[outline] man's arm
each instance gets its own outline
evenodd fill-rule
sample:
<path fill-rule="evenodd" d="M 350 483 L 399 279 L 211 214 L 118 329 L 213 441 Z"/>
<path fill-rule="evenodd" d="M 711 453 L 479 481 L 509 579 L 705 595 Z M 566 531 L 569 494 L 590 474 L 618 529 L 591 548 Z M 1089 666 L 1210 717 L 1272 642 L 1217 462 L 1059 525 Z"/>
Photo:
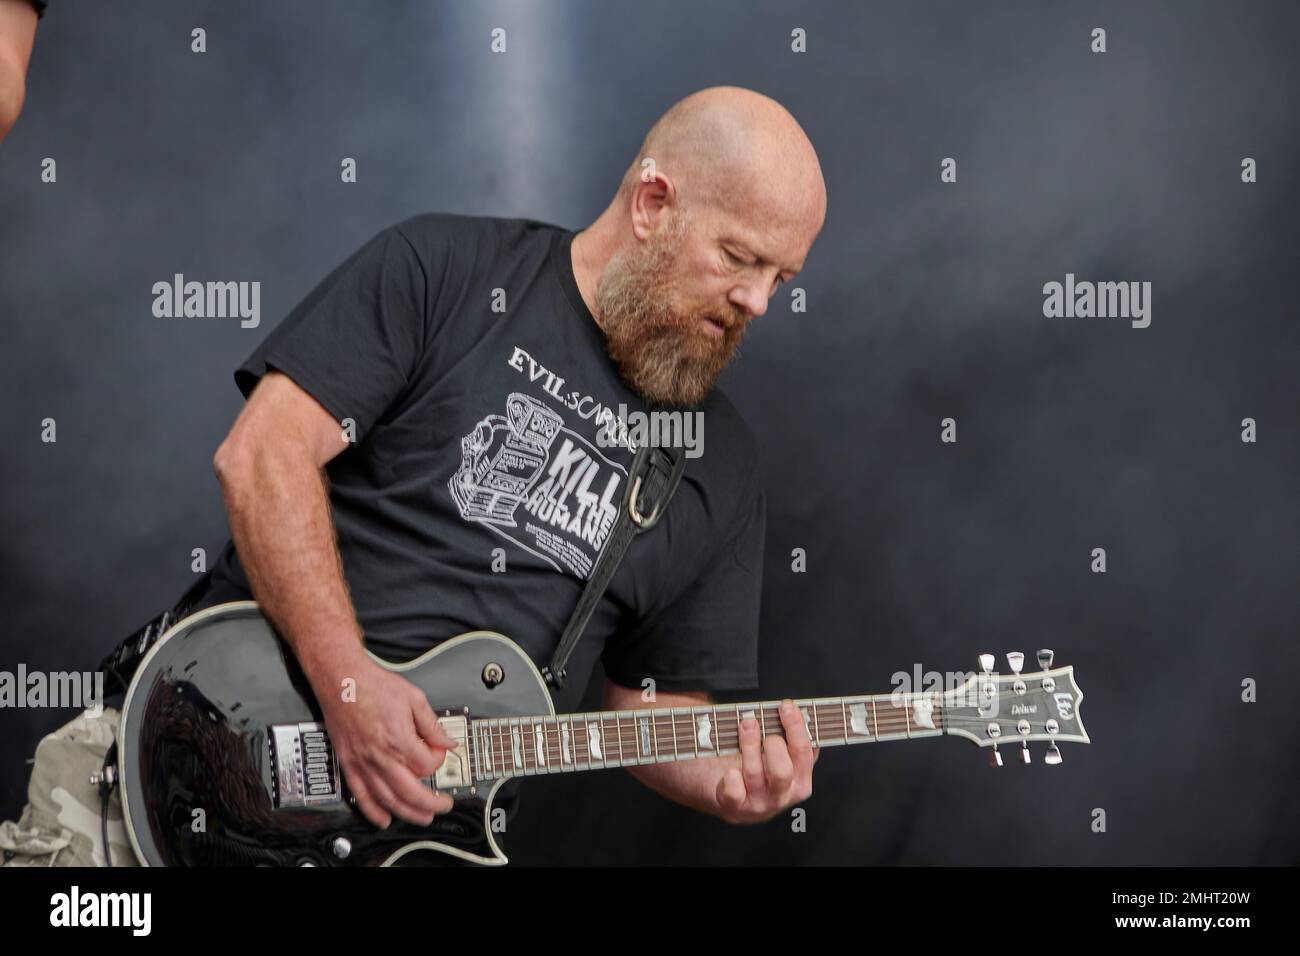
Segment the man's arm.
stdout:
<path fill-rule="evenodd" d="M 35 7 L 27 0 L 0 0 L 0 141 L 2 141 L 15 124 L 21 112 L 25 96 L 26 75 L 34 43 L 38 19 Z"/>
<path fill-rule="evenodd" d="M 452 799 L 422 786 L 417 777 L 430 777 L 454 742 L 439 725 L 425 696 L 412 684 L 368 657 L 342 572 L 322 467 L 347 447 L 340 424 L 304 390 L 284 374 L 269 370 L 253 391 L 213 462 L 223 493 L 234 543 L 256 599 L 281 636 L 289 643 L 322 708 L 328 730 L 350 788 L 362 812 L 377 826 L 387 827 L 392 812 L 409 821 L 428 825 L 436 813 L 451 810 Z"/>
<path fill-rule="evenodd" d="M 812 793 L 812 768 L 819 753 L 812 745 L 804 722 L 793 701 L 783 701 L 781 718 L 786 737 L 771 735 L 761 740 L 761 732 L 754 720 L 742 722 L 739 754 L 715 758 L 693 759 L 626 768 L 636 779 L 664 797 L 733 824 L 754 823 L 768 821 L 788 807 L 806 800 Z M 605 680 L 604 707 L 610 710 L 648 709 L 639 691 Z M 650 709 L 700 706 L 711 702 L 710 695 L 704 692 L 665 694 L 660 691 Z"/>

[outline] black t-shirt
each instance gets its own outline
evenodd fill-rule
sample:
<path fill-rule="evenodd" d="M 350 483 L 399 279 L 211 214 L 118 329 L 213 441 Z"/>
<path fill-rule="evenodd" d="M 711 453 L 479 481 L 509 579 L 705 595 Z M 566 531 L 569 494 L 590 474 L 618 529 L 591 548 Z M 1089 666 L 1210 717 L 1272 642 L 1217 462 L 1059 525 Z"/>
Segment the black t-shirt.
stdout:
<path fill-rule="evenodd" d="M 383 230 L 335 270 L 290 313 L 234 375 L 246 397 L 269 367 L 287 374 L 338 420 L 355 422 L 355 443 L 328 464 L 329 494 L 345 576 L 369 650 L 390 661 L 408 660 L 460 633 L 481 628 L 501 632 L 520 644 L 539 667 L 548 663 L 622 500 L 634 449 L 597 440 L 607 413 L 647 411 L 646 403 L 622 383 L 573 276 L 570 230 L 534 221 L 426 213 Z M 747 690 L 757 687 L 757 641 L 765 515 L 755 439 L 729 400 L 716 387 L 698 408 L 703 414 L 702 455 L 687 460 L 681 484 L 657 526 L 635 538 L 568 664 L 570 679 L 555 701 L 559 712 L 575 710 L 598 654 L 611 680 L 636 689 L 649 676 L 660 690 Z M 236 554 L 229 543 L 214 567 L 214 587 L 204 605 L 252 596 Z"/>

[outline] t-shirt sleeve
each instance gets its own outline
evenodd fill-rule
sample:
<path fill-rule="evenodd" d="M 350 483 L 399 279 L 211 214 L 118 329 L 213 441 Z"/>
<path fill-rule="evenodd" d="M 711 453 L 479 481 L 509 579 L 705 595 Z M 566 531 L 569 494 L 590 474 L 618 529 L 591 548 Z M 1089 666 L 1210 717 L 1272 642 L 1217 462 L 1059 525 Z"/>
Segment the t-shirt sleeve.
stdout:
<path fill-rule="evenodd" d="M 656 689 L 668 692 L 749 690 L 758 688 L 758 647 L 765 526 L 765 495 L 756 480 L 736 511 L 741 523 L 709 556 L 701 572 L 680 596 L 629 631 L 608 642 L 601 659 L 608 679 L 628 688 L 641 688 L 644 678 L 653 678 Z"/>
<path fill-rule="evenodd" d="M 426 297 L 427 285 L 424 267 L 412 244 L 397 227 L 390 227 L 368 241 L 306 296 L 235 372 L 235 381 L 246 398 L 269 368 L 285 373 L 322 405 L 338 421 L 355 421 L 356 440 L 360 441 L 408 386 L 424 348 L 427 334 Z"/>

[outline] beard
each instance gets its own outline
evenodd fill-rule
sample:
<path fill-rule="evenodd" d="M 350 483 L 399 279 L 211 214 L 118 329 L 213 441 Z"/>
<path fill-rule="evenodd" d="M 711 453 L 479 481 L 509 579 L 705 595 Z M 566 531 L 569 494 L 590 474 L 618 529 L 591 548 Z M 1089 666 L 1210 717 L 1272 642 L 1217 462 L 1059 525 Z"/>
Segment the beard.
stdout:
<path fill-rule="evenodd" d="M 678 250 L 687 230 L 687 219 L 679 210 L 664 229 L 612 256 L 597 285 L 596 300 L 599 322 L 605 334 L 607 350 L 625 384 L 650 404 L 693 407 L 701 403 L 736 351 L 745 328 L 745 316 L 738 309 L 684 308 L 679 304 L 677 277 Z M 711 317 L 726 326 L 722 336 L 711 335 L 700 322 Z"/>

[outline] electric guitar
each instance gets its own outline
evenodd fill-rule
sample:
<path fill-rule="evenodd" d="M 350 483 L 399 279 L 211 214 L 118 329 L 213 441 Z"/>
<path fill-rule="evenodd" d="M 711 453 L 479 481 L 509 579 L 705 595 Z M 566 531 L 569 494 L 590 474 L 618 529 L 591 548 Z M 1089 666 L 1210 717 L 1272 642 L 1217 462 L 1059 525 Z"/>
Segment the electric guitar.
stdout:
<path fill-rule="evenodd" d="M 507 863 L 490 827 L 493 796 L 509 778 L 738 754 L 739 724 L 746 715 L 757 718 L 764 734 L 783 734 L 778 701 L 557 715 L 543 677 L 522 649 L 500 633 L 476 630 L 448 640 L 414 661 L 396 665 L 375 659 L 423 689 L 442 725 L 458 745 L 425 784 L 453 797 L 454 807 L 426 828 L 395 819 L 385 831 L 372 826 L 351 802 L 318 705 L 290 650 L 251 600 L 213 606 L 175 623 L 149 651 L 131 680 L 121 712 L 117 768 L 127 832 L 138 859 L 145 865 L 389 865 L 413 850 L 430 849 L 488 866 Z M 991 762 L 1001 765 L 999 745 L 1030 761 L 1029 741 L 1048 741 L 1045 763 L 1060 764 L 1059 742 L 1089 743 L 1078 712 L 1082 696 L 1069 666 L 1051 669 L 1052 651 L 1038 652 L 1039 672 L 1022 674 L 1023 655 L 1008 654 L 1012 674 L 993 674 L 993 655 L 981 655 L 981 671 L 953 690 L 799 700 L 810 738 L 817 747 L 955 735 L 990 749 Z"/>

